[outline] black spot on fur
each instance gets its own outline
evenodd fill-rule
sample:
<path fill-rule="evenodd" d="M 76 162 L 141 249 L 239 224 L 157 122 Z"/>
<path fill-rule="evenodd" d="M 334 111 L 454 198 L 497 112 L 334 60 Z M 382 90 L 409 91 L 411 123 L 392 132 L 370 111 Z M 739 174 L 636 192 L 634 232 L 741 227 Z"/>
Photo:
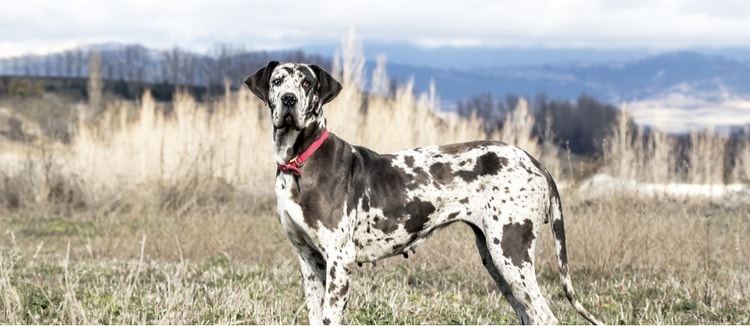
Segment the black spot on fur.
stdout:
<path fill-rule="evenodd" d="M 464 204 L 468 204 L 469 202 L 468 196 L 467 198 L 462 198 L 464 199 L 459 200 L 459 203 Z"/>
<path fill-rule="evenodd" d="M 564 225 L 562 219 L 558 219 L 553 222 L 553 232 L 555 236 L 557 241 L 563 244 L 561 250 L 559 259 L 564 262 L 567 262 L 567 252 L 565 244 L 566 242 L 564 229 Z"/>
<path fill-rule="evenodd" d="M 386 234 L 390 234 L 397 230 L 400 224 L 399 223 L 397 219 L 382 219 L 375 223 L 373 226 L 381 231 Z"/>
<path fill-rule="evenodd" d="M 515 266 L 521 267 L 524 262 L 530 262 L 531 260 L 529 252 L 530 251 L 532 242 L 535 238 L 533 231 L 532 220 L 527 219 L 522 223 L 512 223 L 503 226 L 503 234 L 501 244 L 504 256 L 510 259 Z"/>
<path fill-rule="evenodd" d="M 426 185 L 429 181 L 429 175 L 422 168 L 418 167 L 413 170 L 415 176 L 409 176 L 407 187 L 407 189 L 412 190 L 424 185 Z"/>
<path fill-rule="evenodd" d="M 422 201 L 418 198 L 414 198 L 416 199 L 406 205 L 405 209 L 407 213 L 410 217 L 406 222 L 404 226 L 407 232 L 411 233 L 415 233 L 420 231 L 424 229 L 424 225 L 429 221 L 429 215 L 435 212 L 435 206 L 431 203 Z"/>
<path fill-rule="evenodd" d="M 440 162 L 430 165 L 430 173 L 432 177 L 438 184 L 445 185 L 453 182 L 454 175 L 451 170 L 450 165 Z"/>
<path fill-rule="evenodd" d="M 414 157 L 410 156 L 405 156 L 404 159 L 405 164 L 410 168 L 413 168 L 415 160 Z"/>
<path fill-rule="evenodd" d="M 445 154 L 453 155 L 466 152 L 473 148 L 499 144 L 497 142 L 489 141 L 475 141 L 473 142 L 459 143 L 440 146 L 440 151 Z"/>
<path fill-rule="evenodd" d="M 460 213 L 461 212 L 452 212 L 454 213 L 450 213 L 447 217 L 447 220 L 452 220 L 456 218 Z"/>
<path fill-rule="evenodd" d="M 496 153 L 492 152 L 488 152 L 478 158 L 472 170 L 463 170 L 457 172 L 457 176 L 461 177 L 464 181 L 469 182 L 475 181 L 478 177 L 488 175 L 495 175 L 504 167 L 508 165 L 508 159 L 504 157 L 498 157 Z"/>
<path fill-rule="evenodd" d="M 332 295 L 329 300 L 331 305 L 333 305 L 337 303 L 339 299 L 339 297 L 334 295 Z"/>
<path fill-rule="evenodd" d="M 348 293 L 350 285 L 350 283 L 351 282 L 347 281 L 345 283 L 338 292 L 338 295 L 341 297 L 345 297 Z"/>
<path fill-rule="evenodd" d="M 336 268 L 335 266 L 332 266 L 330 270 L 329 274 L 331 278 L 335 278 Z M 334 283 L 332 282 L 331 281 L 331 286 L 332 288 L 335 287 Z"/>
<path fill-rule="evenodd" d="M 326 325 L 330 325 L 331 322 L 329 318 L 328 319 L 327 317 L 323 319 L 323 324 Z"/>

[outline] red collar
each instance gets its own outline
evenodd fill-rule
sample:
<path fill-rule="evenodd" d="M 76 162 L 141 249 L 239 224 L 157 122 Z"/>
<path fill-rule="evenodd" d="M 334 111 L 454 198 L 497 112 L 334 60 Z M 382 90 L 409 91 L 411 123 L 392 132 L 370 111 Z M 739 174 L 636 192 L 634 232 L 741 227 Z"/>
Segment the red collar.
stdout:
<path fill-rule="evenodd" d="M 321 145 L 328 137 L 329 133 L 325 128 L 320 137 L 316 140 L 302 153 L 296 156 L 284 164 L 279 164 L 278 169 L 282 172 L 288 174 L 292 173 L 297 175 L 301 175 L 301 171 L 300 168 L 304 163 Z"/>

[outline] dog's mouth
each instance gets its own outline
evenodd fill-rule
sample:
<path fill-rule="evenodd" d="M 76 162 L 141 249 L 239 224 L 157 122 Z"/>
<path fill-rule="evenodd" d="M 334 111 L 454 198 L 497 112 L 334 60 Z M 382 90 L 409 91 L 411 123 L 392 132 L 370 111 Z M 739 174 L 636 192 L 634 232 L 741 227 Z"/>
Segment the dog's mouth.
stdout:
<path fill-rule="evenodd" d="M 274 126 L 278 129 L 288 129 L 301 130 L 302 128 L 301 124 L 290 111 L 283 116 L 275 121 Z"/>
<path fill-rule="evenodd" d="M 286 126 L 290 126 L 295 125 L 295 123 L 293 117 L 292 118 L 291 114 L 289 114 L 285 116 L 283 120 L 283 124 Z"/>

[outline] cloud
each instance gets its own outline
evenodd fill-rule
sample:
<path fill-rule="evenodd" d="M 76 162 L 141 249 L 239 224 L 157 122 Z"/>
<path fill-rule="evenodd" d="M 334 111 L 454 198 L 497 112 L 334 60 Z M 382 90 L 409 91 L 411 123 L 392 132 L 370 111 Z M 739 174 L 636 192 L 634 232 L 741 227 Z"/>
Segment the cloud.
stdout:
<path fill-rule="evenodd" d="M 341 1 L 328 0 L 299 2 L 286 0 L 260 1 L 223 0 L 215 1 L 103 1 L 78 0 L 74 1 L 23 1 L 4 6 L 7 10 L 0 12 L 0 52 L 44 51 L 46 47 L 58 47 L 62 44 L 82 44 L 100 42 L 140 43 L 150 47 L 165 48 L 176 46 L 198 51 L 210 49 L 214 44 L 231 43 L 257 49 L 294 47 L 308 44 L 337 43 L 351 26 L 365 41 L 407 43 L 428 46 L 537 46 L 560 47 L 648 47 L 667 48 L 697 46 L 742 46 L 750 43 L 750 3 L 742 0 L 722 0 L 709 2 L 697 0 L 573 0 L 563 1 L 545 0 L 511 1 L 475 0 L 453 1 L 399 0 L 363 1 L 359 0 Z"/>

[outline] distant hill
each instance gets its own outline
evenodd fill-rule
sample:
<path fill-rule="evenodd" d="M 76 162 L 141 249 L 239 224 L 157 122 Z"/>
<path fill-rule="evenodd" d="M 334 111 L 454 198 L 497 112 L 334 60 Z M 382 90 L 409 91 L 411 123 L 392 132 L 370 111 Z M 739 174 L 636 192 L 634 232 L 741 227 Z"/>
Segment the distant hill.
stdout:
<path fill-rule="evenodd" d="M 154 50 L 136 44 L 128 45 L 113 43 L 105 43 L 80 47 L 62 52 L 45 55 L 28 55 L 10 58 L 0 58 L 0 76 L 23 77 L 87 78 L 89 57 L 96 50 L 101 56 L 101 75 L 104 80 L 134 82 L 138 84 L 166 84 L 183 86 L 202 86 L 210 90 L 215 89 L 223 90 L 226 80 L 235 88 L 240 87 L 247 76 L 271 60 L 302 61 L 326 65 L 332 61 L 315 54 L 309 55 L 299 50 L 277 51 L 247 51 L 242 48 L 229 45 L 219 45 L 210 54 L 201 54 L 188 51 L 176 47 L 168 50 Z"/>
<path fill-rule="evenodd" d="M 553 98 L 574 99 L 584 93 L 603 101 L 616 104 L 651 99 L 673 93 L 681 93 L 710 101 L 720 101 L 730 97 L 750 98 L 750 64 L 716 55 L 693 52 L 672 52 L 625 62 L 595 64 L 591 65 L 571 64 L 493 67 L 478 69 L 444 69 L 397 64 L 388 64 L 388 74 L 400 80 L 406 80 L 413 76 L 416 90 L 425 92 L 429 87 L 430 79 L 434 79 L 438 93 L 443 100 L 454 101 L 485 93 L 500 97 L 513 93 L 532 98 L 542 92 Z"/>
<path fill-rule="evenodd" d="M 446 109 L 450 110 L 455 102 L 481 94 L 503 97 L 510 92 L 531 99 L 542 92 L 551 98 L 573 100 L 584 94 L 608 103 L 636 102 L 662 98 L 674 93 L 683 94 L 705 101 L 721 101 L 728 98 L 750 99 L 750 49 L 698 49 L 691 51 L 658 53 L 643 49 L 568 49 L 522 48 L 485 49 L 477 48 L 442 48 L 432 49 L 398 45 L 373 44 L 364 47 L 369 59 L 384 52 L 388 54 L 387 74 L 392 78 L 403 82 L 413 77 L 416 92 L 428 91 L 431 79 L 435 81 L 437 91 Z M 96 49 L 102 53 L 103 61 L 102 73 L 105 79 L 180 85 L 192 85 L 223 89 L 224 80 L 229 80 L 234 87 L 239 87 L 246 76 L 270 60 L 308 61 L 330 67 L 331 57 L 335 50 L 335 46 L 312 46 L 307 49 L 269 52 L 264 51 L 248 52 L 242 48 L 229 45 L 219 46 L 210 54 L 198 54 L 178 49 L 159 51 L 138 46 L 109 43 L 89 46 L 50 55 L 0 59 L 0 75 L 13 76 L 86 77 L 87 73 L 87 61 L 89 50 Z M 374 60 L 367 60 L 366 71 L 374 71 Z"/>

